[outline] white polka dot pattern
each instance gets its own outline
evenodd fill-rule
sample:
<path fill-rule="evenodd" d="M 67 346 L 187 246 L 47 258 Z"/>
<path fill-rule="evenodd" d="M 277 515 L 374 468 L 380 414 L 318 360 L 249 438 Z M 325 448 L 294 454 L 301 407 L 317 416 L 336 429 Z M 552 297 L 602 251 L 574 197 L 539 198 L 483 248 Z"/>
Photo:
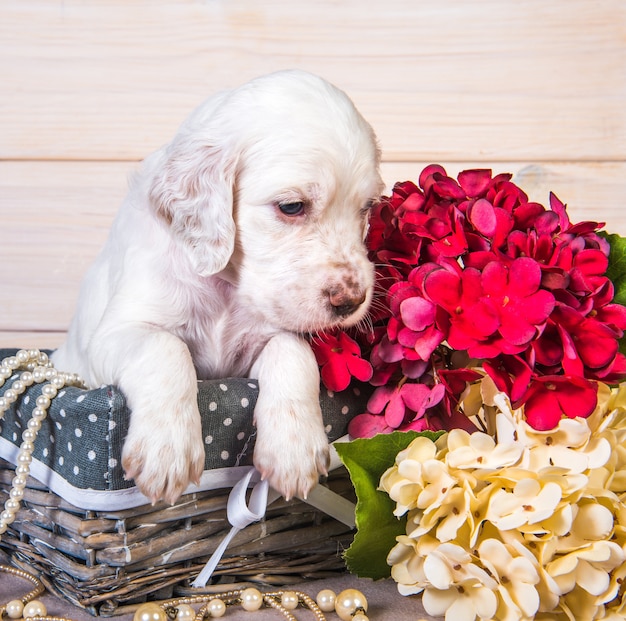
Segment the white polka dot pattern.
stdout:
<path fill-rule="evenodd" d="M 125 480 L 121 462 L 121 452 L 128 428 L 129 413 L 124 396 L 115 386 L 102 386 L 96 389 L 84 390 L 73 387 L 66 387 L 52 400 L 47 417 L 42 423 L 41 430 L 36 439 L 33 458 L 53 470 L 75 488 L 89 490 L 125 489 L 133 486 L 133 482 Z M 198 383 L 198 403 L 202 415 L 203 435 L 206 455 L 205 470 L 251 464 L 256 430 L 252 421 L 259 386 L 254 379 L 232 379 L 206 380 Z M 350 417 L 363 411 L 366 400 L 370 393 L 366 385 L 339 393 L 321 390 L 321 402 L 326 431 L 331 441 L 345 434 Z M 41 385 L 33 385 L 6 413 L 4 419 L 0 420 L 0 436 L 15 446 L 19 446 L 22 432 L 41 392 Z M 10 355 L 16 350 L 0 350 L 0 359 Z M 7 382 L 0 389 L 0 395 L 11 385 Z M 2 451 L 4 444 L 0 443 L 0 457 L 5 457 Z"/>

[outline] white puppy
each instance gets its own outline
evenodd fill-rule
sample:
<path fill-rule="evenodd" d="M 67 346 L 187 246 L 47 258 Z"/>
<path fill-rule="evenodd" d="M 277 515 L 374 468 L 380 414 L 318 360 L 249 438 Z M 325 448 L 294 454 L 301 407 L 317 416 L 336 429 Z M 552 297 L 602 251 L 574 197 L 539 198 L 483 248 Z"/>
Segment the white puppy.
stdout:
<path fill-rule="evenodd" d="M 124 471 L 153 502 L 161 498 L 171 503 L 203 472 L 204 450 L 197 400 L 197 379 L 248 375 L 259 380 L 259 396 L 254 413 L 257 435 L 253 461 L 263 477 L 285 496 L 306 495 L 326 469 L 329 452 L 320 412 L 318 367 L 305 335 L 330 328 L 355 324 L 364 318 L 372 296 L 373 270 L 364 246 L 370 204 L 383 189 L 378 170 L 379 154 L 374 133 L 345 94 L 322 79 L 302 71 L 286 71 L 265 76 L 206 100 L 184 123 L 172 142 L 147 158 L 115 220 L 109 239 L 82 284 L 78 307 L 66 341 L 52 357 L 59 369 L 77 372 L 90 384 L 115 383 L 126 395 L 132 414 L 122 456 Z"/>

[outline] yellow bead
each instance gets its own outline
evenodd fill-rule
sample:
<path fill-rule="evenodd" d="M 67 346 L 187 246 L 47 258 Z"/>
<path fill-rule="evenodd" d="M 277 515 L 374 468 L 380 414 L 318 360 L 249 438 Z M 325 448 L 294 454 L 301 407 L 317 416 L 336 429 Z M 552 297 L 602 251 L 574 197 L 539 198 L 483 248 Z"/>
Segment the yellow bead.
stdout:
<path fill-rule="evenodd" d="M 346 589 L 337 596 L 335 603 L 335 610 L 338 616 L 344 621 L 351 621 L 355 613 L 359 608 L 367 612 L 367 601 L 364 595 L 359 591 L 355 589 Z"/>
<path fill-rule="evenodd" d="M 168 621 L 166 613 L 158 604 L 151 602 L 141 605 L 134 614 L 133 621 Z"/>
<path fill-rule="evenodd" d="M 47 610 L 44 604 L 38 600 L 33 600 L 24 605 L 22 615 L 24 619 L 26 619 L 34 617 L 47 616 Z"/>
<path fill-rule="evenodd" d="M 323 589 L 317 594 L 316 602 L 319 608 L 324 612 L 331 612 L 335 610 L 335 606 L 336 596 L 335 592 L 330 589 Z"/>
<path fill-rule="evenodd" d="M 190 605 L 186 604 L 181 604 L 176 607 L 177 612 L 176 617 L 176 621 L 194 621 L 196 614 L 194 610 Z"/>
<path fill-rule="evenodd" d="M 209 615 L 213 618 L 219 618 L 225 615 L 226 609 L 226 605 L 220 598 L 215 598 L 210 600 L 206 608 Z"/>
<path fill-rule="evenodd" d="M 260 591 L 255 588 L 251 587 L 244 590 L 241 594 L 241 604 L 243 608 L 247 611 L 256 611 L 260 609 L 263 604 L 263 597 Z"/>
<path fill-rule="evenodd" d="M 7 603 L 5 611 L 8 617 L 12 619 L 18 619 L 22 618 L 23 608 L 24 610 L 24 605 L 22 601 L 16 599 L 11 601 Z"/>
<path fill-rule="evenodd" d="M 284 608 L 288 610 L 292 610 L 296 609 L 299 603 L 299 599 L 297 594 L 292 591 L 284 591 L 281 596 L 281 604 Z"/>
<path fill-rule="evenodd" d="M 352 616 L 352 621 L 369 621 L 369 618 L 364 614 L 360 612 L 358 612 Z"/>

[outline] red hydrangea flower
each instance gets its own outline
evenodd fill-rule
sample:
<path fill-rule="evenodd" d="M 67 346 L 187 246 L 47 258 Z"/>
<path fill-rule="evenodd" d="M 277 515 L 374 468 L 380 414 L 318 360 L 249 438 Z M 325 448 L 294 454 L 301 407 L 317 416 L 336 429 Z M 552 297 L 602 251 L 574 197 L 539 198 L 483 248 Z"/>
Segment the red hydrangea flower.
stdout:
<path fill-rule="evenodd" d="M 514 404 L 515 408 L 524 405 L 524 414 L 529 425 L 538 430 L 550 430 L 557 426 L 562 417 L 572 418 L 581 417 L 587 418 L 594 410 L 597 402 L 597 384 L 578 376 L 561 376 L 544 376 L 535 378 L 532 382 L 523 399 Z"/>
<path fill-rule="evenodd" d="M 328 390 L 339 391 L 345 390 L 353 377 L 361 381 L 367 381 L 371 379 L 373 370 L 369 362 L 361 358 L 361 350 L 358 344 L 344 331 L 340 331 L 335 334 L 324 333 L 312 341 L 312 347 L 318 363 L 321 367 L 321 378 Z"/>
<path fill-rule="evenodd" d="M 564 204 L 551 193 L 549 207 L 530 201 L 524 191 L 511 181 L 511 174 L 492 175 L 490 170 L 467 170 L 452 179 L 440 165 L 429 165 L 421 172 L 417 184 L 411 181 L 396 184 L 390 197 L 383 197 L 372 211 L 369 238 L 370 258 L 377 268 L 375 303 L 371 313 L 372 329 L 368 334 L 354 334 L 374 370 L 369 383 L 377 387 L 364 413 L 353 420 L 349 432 L 360 437 L 401 429 L 475 429 L 462 410 L 464 391 L 482 376 L 467 366 L 481 367 L 510 398 L 515 408 L 523 405 L 528 423 L 539 429 L 552 429 L 563 416 L 588 416 L 596 406 L 597 382 L 617 382 L 626 378 L 626 357 L 618 349 L 626 327 L 626 307 L 614 302 L 614 286 L 606 275 L 610 245 L 597 231 L 603 224 L 594 222 L 571 223 Z M 347 386 L 352 376 L 362 378 L 368 375 L 356 343 L 341 334 L 313 343 L 325 383 L 335 391 Z"/>

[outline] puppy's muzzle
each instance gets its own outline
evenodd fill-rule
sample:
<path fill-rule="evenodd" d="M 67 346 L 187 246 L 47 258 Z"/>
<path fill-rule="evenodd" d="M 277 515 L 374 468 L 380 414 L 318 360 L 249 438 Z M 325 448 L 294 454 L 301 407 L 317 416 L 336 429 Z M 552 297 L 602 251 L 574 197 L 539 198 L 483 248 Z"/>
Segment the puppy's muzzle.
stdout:
<path fill-rule="evenodd" d="M 333 313 L 339 317 L 346 317 L 356 312 L 366 299 L 366 293 L 350 294 L 343 292 L 334 292 L 330 291 L 329 297 Z"/>

